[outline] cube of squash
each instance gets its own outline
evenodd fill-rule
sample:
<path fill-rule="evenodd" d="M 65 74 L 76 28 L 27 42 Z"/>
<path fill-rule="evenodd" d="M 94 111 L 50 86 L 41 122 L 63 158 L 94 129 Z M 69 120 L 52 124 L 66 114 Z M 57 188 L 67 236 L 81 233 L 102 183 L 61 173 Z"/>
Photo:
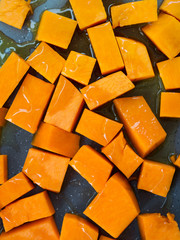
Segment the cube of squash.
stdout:
<path fill-rule="evenodd" d="M 68 157 L 73 157 L 76 153 L 78 151 L 79 147 L 80 136 L 77 135 L 56 127 L 50 124 L 49 124 L 42 122 L 36 134 L 33 139 L 33 140 L 31 144 L 36 147 L 44 149 L 48 151 L 62 155 Z"/>
<path fill-rule="evenodd" d="M 45 82 L 29 74 L 28 74 L 21 86 L 6 116 L 6 120 L 20 127 L 29 132 L 34 134 L 36 132 L 42 117 L 47 106 L 53 90 L 54 89 L 54 85 Z"/>
<path fill-rule="evenodd" d="M 64 77 L 61 75 L 60 77 L 54 93 L 51 101 L 46 114 L 45 117 L 44 122 L 48 123 L 65 130 L 69 132 L 71 132 L 74 128 L 76 124 L 84 104 L 84 100 L 83 97 L 79 91 L 73 84 Z"/>
<path fill-rule="evenodd" d="M 127 180 L 119 173 L 117 173 L 111 177 L 106 184 L 103 190 L 97 195 L 84 212 L 84 214 L 115 238 L 119 236 L 124 230 L 134 219 L 140 212 L 137 200 Z"/>
<path fill-rule="evenodd" d="M 88 85 L 96 62 L 96 59 L 86 55 L 73 51 L 71 51 L 65 63 L 65 65 L 62 71 L 62 75 L 71 79 L 79 83 L 84 85 Z"/>
<path fill-rule="evenodd" d="M 123 68 L 125 66 L 124 65 L 120 52 L 114 33 L 110 22 L 108 22 L 103 24 L 93 27 L 87 29 L 88 34 L 93 48 L 98 62 L 100 67 L 101 72 L 103 75 L 111 73 L 119 70 Z"/>
<path fill-rule="evenodd" d="M 27 63 L 39 73 L 52 83 L 54 83 L 61 72 L 62 69 L 65 63 L 65 59 L 55 51 L 47 44 L 43 42 L 42 42 L 29 57 L 27 61 Z"/>
<path fill-rule="evenodd" d="M 180 87 L 179 74 L 180 76 L 180 57 L 176 57 L 176 58 L 171 59 L 160 62 L 157 63 L 157 65 L 160 75 L 161 78 L 163 83 L 166 90 L 177 89 L 179 89 Z"/>
<path fill-rule="evenodd" d="M 30 66 L 20 57 L 14 52 L 12 52 L 0 70 L 0 90 L 1 94 L 0 101 L 0 108 L 3 107 L 3 106 L 8 99 L 19 83 L 28 70 Z"/>
<path fill-rule="evenodd" d="M 170 189 L 170 188 L 173 178 L 175 172 L 175 168 L 172 166 L 153 161 L 145 160 L 143 163 L 140 174 L 137 187 L 142 190 L 148 191 L 157 195 L 164 197 L 166 197 Z"/>
<path fill-rule="evenodd" d="M 0 186 L 0 209 L 4 208 L 4 207 L 22 196 L 33 189 L 34 187 L 34 186 L 30 180 L 21 172 L 20 173 L 10 179 Z"/>
<path fill-rule="evenodd" d="M 108 160 L 99 153 L 89 146 L 85 145 L 83 145 L 76 154 L 70 162 L 71 167 L 72 167 L 88 181 L 96 191 L 97 192 L 101 191 L 110 176 L 113 166 Z"/>
<path fill-rule="evenodd" d="M 173 162 L 174 165 L 180 168 L 180 154 L 177 159 Z"/>
<path fill-rule="evenodd" d="M 1 21 L 9 25 L 19 29 L 22 29 L 24 22 L 29 11 L 33 12 L 30 4 L 30 0 L 27 1 L 23 0 L 10 1 L 8 0 L 1 0 L 0 3 L 0 21 Z"/>
<path fill-rule="evenodd" d="M 161 94 L 160 111 L 160 117 L 176 118 L 180 118 L 180 109 L 179 105 L 180 99 L 180 93 L 174 92 L 162 92 Z"/>
<path fill-rule="evenodd" d="M 138 167 L 142 164 L 143 160 L 141 157 L 139 157 L 127 143 L 125 139 L 122 130 L 109 144 L 101 149 L 102 152 L 106 155 L 109 160 L 113 162 L 120 171 L 128 178 L 135 172 Z"/>
<path fill-rule="evenodd" d="M 64 218 L 61 231 L 61 237 L 60 235 L 61 240 L 74 240 L 78 239 L 87 240 L 96 240 L 98 239 L 98 235 L 99 233 L 98 228 L 91 223 L 79 216 L 72 214 L 66 213 L 64 217 Z"/>
<path fill-rule="evenodd" d="M 0 155 L 0 184 L 2 184 L 6 182 L 8 178 L 8 164 L 7 155 Z"/>
<path fill-rule="evenodd" d="M 53 13 L 49 11 L 44 11 L 44 12 L 41 19 L 36 38 L 38 41 L 42 41 L 55 45 L 64 49 L 67 49 L 70 43 L 74 33 L 77 25 L 76 21 L 60 15 Z"/>
<path fill-rule="evenodd" d="M 157 21 L 158 17 L 157 12 L 157 0 L 140 0 L 142 1 L 130 2 L 119 5 L 116 5 L 111 7 L 111 12 L 113 28 L 115 28 L 119 26 L 121 27 L 130 25 L 143 23 Z"/>
<path fill-rule="evenodd" d="M 2 240 L 34 240 L 38 238 L 40 240 L 50 240 L 48 239 L 55 240 L 59 240 L 59 233 L 55 222 L 53 217 L 48 217 L 43 219 L 42 219 L 32 222 L 25 224 L 6 233 L 5 232 L 1 233 L 0 238 Z"/>
<path fill-rule="evenodd" d="M 81 93 L 82 93 L 86 102 L 86 103 L 91 111 L 92 110 L 106 103 L 123 94 L 131 90 L 135 87 L 134 85 L 123 72 L 119 71 L 119 72 L 114 73 L 103 78 L 81 89 Z"/>
<path fill-rule="evenodd" d="M 166 137 L 166 133 L 153 113 L 144 98 L 144 97 L 140 96 L 139 97 L 135 97 L 121 98 L 114 100 L 114 103 L 119 116 L 124 125 L 129 136 L 132 142 L 136 148 L 141 157 L 143 157 L 143 158 L 151 152 L 164 141 Z"/>
<path fill-rule="evenodd" d="M 155 76 L 154 72 L 149 55 L 146 47 L 143 43 L 136 41 L 135 40 L 121 37 L 116 37 L 124 62 L 128 78 L 133 81 L 137 81 L 149 78 L 151 78 Z"/>
<path fill-rule="evenodd" d="M 102 0 L 70 0 L 70 3 L 72 7 L 78 23 L 80 29 L 83 30 L 89 27 L 100 24 L 101 23 L 106 21 L 107 20 L 107 16 Z"/>
<path fill-rule="evenodd" d="M 48 190 L 56 192 L 60 192 L 66 172 L 68 167 L 69 161 L 71 159 L 57 155 L 47 152 L 33 148 L 32 147 L 29 151 L 25 161 L 25 163 L 22 171 L 28 177 L 35 183 L 41 187 Z"/>
<path fill-rule="evenodd" d="M 169 58 L 171 59 L 180 53 L 180 22 L 175 18 L 167 14 L 161 13 L 159 16 L 158 21 L 149 24 L 142 28 L 142 30 L 145 34 L 159 49 L 162 52 Z"/>
<path fill-rule="evenodd" d="M 164 0 L 161 6 L 160 5 L 160 10 L 173 16 L 179 20 L 180 20 L 180 1 Z"/>
<path fill-rule="evenodd" d="M 177 223 L 174 219 L 174 215 L 169 213 L 168 212 L 167 217 L 163 216 L 162 217 L 160 213 L 150 213 L 145 214 L 142 214 L 138 216 L 138 221 L 140 232 L 142 239 L 143 240 L 150 240 L 154 239 L 163 240 L 167 239 L 167 240 L 171 239 L 172 240 L 176 240 L 180 239 L 180 231 Z"/>
<path fill-rule="evenodd" d="M 48 195 L 45 191 L 25 198 L 12 203 L 4 208 L 0 213 L 0 216 L 2 219 L 5 231 L 7 232 L 14 228 L 19 226 L 27 222 L 29 222 L 52 216 L 55 212 L 54 208 Z"/>
<path fill-rule="evenodd" d="M 87 109 L 85 109 L 83 113 L 77 126 L 76 131 L 77 132 L 82 135 L 104 146 L 108 144 L 116 135 L 121 129 L 123 125 L 120 123 L 109 119 L 93 112 Z"/>
<path fill-rule="evenodd" d="M 4 126 L 6 122 L 5 117 L 8 111 L 8 109 L 6 108 L 0 108 L 0 127 L 3 127 Z"/>

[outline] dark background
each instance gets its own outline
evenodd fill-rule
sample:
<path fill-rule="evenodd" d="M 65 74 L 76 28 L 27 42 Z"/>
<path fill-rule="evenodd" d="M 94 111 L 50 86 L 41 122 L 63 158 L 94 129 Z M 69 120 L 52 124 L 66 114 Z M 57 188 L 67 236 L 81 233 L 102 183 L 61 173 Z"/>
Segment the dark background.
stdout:
<path fill-rule="evenodd" d="M 35 39 L 36 34 L 42 12 L 47 9 L 51 9 L 54 12 L 75 19 L 69 3 L 67 0 L 32 0 L 32 6 L 34 11 L 33 15 L 28 16 L 25 24 L 22 30 L 19 30 L 0 22 L 0 67 L 4 62 L 12 51 L 16 51 L 20 56 L 26 59 L 39 43 Z M 65 213 L 69 212 L 78 214 L 84 217 L 82 213 L 96 194 L 96 193 L 86 180 L 83 178 L 69 166 L 61 192 L 57 194 L 49 192 L 50 197 L 52 201 L 56 211 L 55 217 L 58 228 L 61 229 L 62 221 Z M 165 90 L 157 71 L 156 62 L 167 59 L 140 30 L 144 24 L 131 26 L 115 29 L 115 35 L 120 36 L 129 37 L 142 42 L 147 46 L 152 62 L 156 74 L 155 78 L 142 81 L 136 83 L 136 88 L 124 96 L 134 96 L 143 95 L 158 118 L 159 114 L 159 100 L 160 92 Z M 33 135 L 8 122 L 1 132 L 1 137 L 0 154 L 8 154 L 9 179 L 21 171 L 29 148 L 30 148 Z M 180 172 L 178 168 L 176 172 L 172 185 L 172 187 L 166 199 L 141 190 L 137 190 L 136 186 L 139 170 L 139 168 L 130 179 L 130 183 L 135 191 L 142 213 L 148 213 L 159 212 L 163 214 L 170 212 L 175 214 L 177 222 L 180 224 Z M 168 135 L 166 141 L 157 149 L 146 158 L 168 164 L 172 164 L 169 158 L 172 153 L 180 154 L 180 120 L 176 119 L 165 119 L 160 119 L 161 123 Z M 90 56 L 94 56 L 86 31 L 82 32 L 77 28 L 69 48 L 66 51 L 52 45 L 52 47 L 66 58 L 70 51 L 73 50 L 86 54 Z M 121 235 L 118 239 L 125 240 L 139 240 L 140 238 L 137 222 L 135 219 L 130 225 Z M 114 120 L 119 121 L 117 114 L 111 102 L 95 111 Z M 106 10 L 110 19 L 110 6 L 119 3 L 129 2 L 126 0 L 103 0 Z M 101 146 L 81 136 L 81 145 L 86 144 L 93 146 L 96 150 L 100 150 Z M 91 82 L 97 80 L 101 75 L 97 63 L 92 77 Z M 4 106 L 9 107 L 13 99 L 19 88 L 20 84 Z M 43 190 L 38 187 L 26 195 L 27 196 Z M 32 69 L 28 71 L 34 75 L 46 80 Z M 81 88 L 82 86 L 73 82 L 76 87 Z M 0 229 L 3 230 L 2 223 L 0 223 Z M 119 170 L 115 168 L 113 173 Z M 159 0 L 159 5 L 163 0 Z M 99 230 L 104 234 L 103 230 Z"/>

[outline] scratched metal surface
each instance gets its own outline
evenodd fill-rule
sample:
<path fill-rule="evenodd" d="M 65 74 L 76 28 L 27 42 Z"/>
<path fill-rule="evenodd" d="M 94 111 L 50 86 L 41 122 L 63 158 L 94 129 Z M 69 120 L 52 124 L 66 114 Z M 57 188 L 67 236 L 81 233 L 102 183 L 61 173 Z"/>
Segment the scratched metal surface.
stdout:
<path fill-rule="evenodd" d="M 28 16 L 26 23 L 21 31 L 13 28 L 0 22 L 0 67 L 7 58 L 11 51 L 15 51 L 21 56 L 26 59 L 38 44 L 35 40 L 35 37 L 41 15 L 44 10 L 49 9 L 54 12 L 68 17 L 75 18 L 67 0 L 33 0 L 32 4 L 34 11 L 33 16 Z M 64 214 L 68 212 L 74 213 L 83 216 L 83 211 L 96 194 L 92 187 L 77 173 L 69 166 L 61 192 L 57 194 L 49 192 L 50 197 L 56 210 L 55 218 L 57 225 L 60 231 Z M 155 63 L 167 59 L 144 35 L 141 31 L 142 24 L 130 27 L 118 28 L 114 31 L 117 36 L 129 37 L 141 41 L 147 46 L 156 74 L 155 78 L 143 81 L 136 84 L 136 88 L 125 96 L 132 96 L 143 95 L 158 118 L 159 112 L 159 93 L 164 90 L 160 77 L 159 77 Z M 17 127 L 8 122 L 1 132 L 1 137 L 0 154 L 8 154 L 9 179 L 21 171 L 29 148 L 31 147 L 31 142 L 33 135 Z M 179 224 L 180 224 L 180 191 L 179 187 L 180 181 L 180 171 L 177 170 L 173 181 L 172 186 L 167 198 L 163 198 L 144 191 L 138 190 L 136 188 L 138 173 L 138 169 L 130 182 L 134 190 L 140 204 L 141 212 L 158 212 L 165 214 L 168 212 L 174 213 Z M 170 153 L 180 153 L 180 120 L 174 119 L 160 119 L 160 121 L 166 131 L 168 136 L 164 144 L 148 156 L 147 158 L 168 164 L 171 164 L 169 159 Z M 66 58 L 69 53 L 72 49 L 79 52 L 86 53 L 87 55 L 94 56 L 87 34 L 77 29 L 68 50 L 63 50 L 56 47 L 52 47 Z M 118 239 L 125 240 L 139 240 L 140 238 L 137 222 L 135 219 L 130 225 L 121 235 Z M 112 102 L 100 108 L 96 112 L 115 120 L 119 121 Z M 116 3 L 129 2 L 126 0 L 104 0 L 104 4 L 109 15 L 109 7 Z M 83 137 L 81 139 L 81 145 L 88 144 L 99 150 L 101 146 Z M 101 76 L 98 65 L 96 65 L 92 78 L 92 82 Z M 19 87 L 18 87 L 5 105 L 8 107 L 11 103 Z M 26 194 L 29 195 L 43 190 L 38 187 L 33 192 Z M 41 76 L 31 69 L 29 72 L 43 79 Z M 102 229 L 100 232 L 106 234 Z M 0 228 L 3 229 L 1 223 Z M 159 4 L 163 1 L 160 0 Z"/>

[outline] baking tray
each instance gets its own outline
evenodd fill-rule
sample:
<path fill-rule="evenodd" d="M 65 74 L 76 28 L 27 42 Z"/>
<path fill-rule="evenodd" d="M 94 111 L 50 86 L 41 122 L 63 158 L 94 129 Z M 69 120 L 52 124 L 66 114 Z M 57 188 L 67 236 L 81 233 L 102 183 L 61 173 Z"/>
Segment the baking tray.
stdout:
<path fill-rule="evenodd" d="M 4 62 L 12 51 L 16 51 L 20 56 L 26 59 L 36 47 L 39 43 L 35 41 L 35 37 L 41 16 L 43 11 L 49 9 L 54 12 L 74 19 L 73 12 L 67 0 L 32 0 L 32 6 L 34 11 L 34 15 L 28 17 L 22 30 L 19 30 L 0 22 L 0 67 Z M 83 212 L 90 202 L 96 196 L 96 192 L 81 176 L 69 166 L 60 194 L 56 194 L 51 192 L 49 194 L 56 211 L 55 218 L 57 225 L 60 231 L 65 213 L 73 213 L 84 217 Z M 159 118 L 159 100 L 160 92 L 165 90 L 157 71 L 156 62 L 165 60 L 166 58 L 142 32 L 141 29 L 144 24 L 114 29 L 117 36 L 129 37 L 140 41 L 145 44 L 148 49 L 156 75 L 153 79 L 144 80 L 136 83 L 136 88 L 129 93 L 123 96 L 136 96 L 143 95 L 147 101 L 155 115 Z M 21 171 L 29 148 L 30 148 L 33 135 L 8 122 L 1 132 L 1 137 L 0 154 L 8 154 L 9 179 Z M 168 212 L 175 214 L 177 221 L 180 225 L 180 171 L 177 169 L 171 188 L 167 198 L 160 197 L 136 188 L 139 168 L 130 179 L 130 183 L 133 188 L 138 200 L 142 213 L 149 213 L 158 212 L 165 214 Z M 174 153 L 180 153 L 180 120 L 176 119 L 172 119 L 161 118 L 160 122 L 168 134 L 165 142 L 146 158 L 168 164 L 172 164 L 169 159 L 170 155 Z M 82 32 L 77 28 L 69 48 L 65 50 L 52 46 L 59 53 L 66 58 L 71 50 L 85 53 L 90 56 L 94 56 L 86 31 Z M 118 239 L 125 240 L 139 240 L 140 238 L 138 227 L 137 220 L 134 220 Z M 115 120 L 119 120 L 112 102 L 98 108 L 95 112 Z M 103 0 L 108 16 L 110 16 L 110 6 L 115 4 L 129 2 L 126 0 Z M 100 145 L 81 136 L 81 145 L 88 144 L 100 152 Z M 97 63 L 92 77 L 91 82 L 97 80 L 101 75 Z M 4 106 L 9 107 L 13 99 L 19 88 L 19 86 Z M 26 196 L 42 191 L 38 186 L 33 191 L 25 195 Z M 44 78 L 30 68 L 30 73 L 42 79 Z M 0 224 L 0 231 L 4 230 L 1 222 Z M 101 228 L 100 232 L 108 236 Z M 79 89 L 81 86 L 73 82 Z M 113 173 L 119 170 L 115 168 Z M 161 4 L 162 0 L 157 2 Z"/>

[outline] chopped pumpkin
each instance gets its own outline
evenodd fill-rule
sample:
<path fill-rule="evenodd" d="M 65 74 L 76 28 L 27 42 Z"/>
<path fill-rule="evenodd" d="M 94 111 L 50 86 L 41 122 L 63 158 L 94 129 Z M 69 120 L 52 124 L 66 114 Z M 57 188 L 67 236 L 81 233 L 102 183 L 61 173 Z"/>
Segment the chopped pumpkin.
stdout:
<path fill-rule="evenodd" d="M 106 21 L 107 20 L 107 16 L 102 0 L 70 0 L 70 3 L 72 7 L 78 23 L 80 29 L 83 30 L 87 28 L 101 23 Z"/>
<path fill-rule="evenodd" d="M 18 126 L 31 133 L 36 133 L 37 129 L 45 110 L 47 106 L 53 90 L 54 89 L 54 85 L 45 82 L 29 74 L 28 74 L 25 79 L 21 86 L 6 116 L 6 120 Z"/>
<path fill-rule="evenodd" d="M 79 216 L 73 214 L 67 213 L 66 213 L 64 217 L 63 223 L 62 226 L 60 239 L 63 240 L 97 240 L 98 238 L 99 233 L 98 228 L 91 223 Z"/>
<path fill-rule="evenodd" d="M 123 125 L 122 124 L 115 121 L 109 119 L 93 112 L 87 109 L 84 109 L 84 111 L 77 126 L 76 131 L 77 132 L 82 135 L 100 144 L 101 145 L 106 146 L 117 134 L 121 129 Z"/>
<path fill-rule="evenodd" d="M 160 10 L 173 16 L 179 20 L 180 20 L 180 1 L 178 0 L 164 0 L 161 6 L 160 5 Z"/>
<path fill-rule="evenodd" d="M 113 166 L 108 160 L 99 153 L 92 148 L 92 147 L 85 145 L 83 145 L 76 154 L 70 162 L 71 167 L 72 167 L 86 179 L 92 186 L 96 191 L 97 192 L 101 191 L 104 187 L 105 184 L 110 176 Z"/>
<path fill-rule="evenodd" d="M 114 73 L 103 78 L 81 89 L 81 93 L 82 93 L 87 104 L 90 110 L 92 110 L 104 104 L 121 95 L 131 90 L 135 87 L 134 85 L 123 72 L 119 71 L 119 72 Z"/>
<path fill-rule="evenodd" d="M 176 58 L 171 59 L 160 62 L 157 63 L 157 65 L 160 75 L 161 78 L 163 83 L 166 90 L 176 89 L 180 89 L 180 82 L 179 78 L 180 72 L 180 57 L 176 57 Z"/>
<path fill-rule="evenodd" d="M 14 52 L 12 52 L 0 70 L 0 90 L 1 94 L 0 101 L 0 108 L 3 107 L 3 106 L 8 99 L 19 83 L 28 70 L 30 66 L 20 57 Z"/>
<path fill-rule="evenodd" d="M 155 76 L 154 72 L 149 55 L 146 47 L 143 43 L 136 41 L 135 40 L 121 37 L 116 37 L 124 62 L 128 78 L 132 80 L 133 81 L 137 81 L 145 79 L 154 77 Z"/>
<path fill-rule="evenodd" d="M 147 160 L 146 159 L 143 163 L 141 170 L 141 171 L 138 182 L 137 188 L 140 189 L 150 192 L 163 197 L 166 197 L 170 189 L 170 188 L 173 178 L 175 172 L 175 168 L 172 166 L 153 161 Z"/>
<path fill-rule="evenodd" d="M 81 94 L 77 88 L 68 80 L 64 77 L 62 76 L 61 75 L 57 84 L 56 88 L 49 106 L 44 120 L 47 123 L 51 124 L 55 126 L 63 129 L 69 132 L 71 132 L 74 128 L 76 124 L 84 104 L 83 96 Z"/>
<path fill-rule="evenodd" d="M 119 236 L 130 223 L 136 218 L 140 211 L 139 208 L 138 203 L 134 194 L 127 180 L 119 173 L 117 173 L 111 177 L 106 184 L 103 190 L 97 195 L 84 212 L 84 214 L 97 224 L 112 236 L 115 238 Z"/>
<path fill-rule="evenodd" d="M 173 162 L 174 165 L 180 168 L 180 154 L 177 159 Z"/>
<path fill-rule="evenodd" d="M 41 19 L 36 38 L 36 40 L 41 41 L 42 41 L 55 45 L 64 49 L 67 49 L 70 43 L 74 33 L 77 25 L 76 21 L 60 15 L 54 13 L 46 10 L 43 14 Z"/>
<path fill-rule="evenodd" d="M 49 217 L 42 219 L 32 222 L 25 224 L 6 233 L 1 233 L 0 238 L 0 240 L 36 240 L 34 239 L 43 240 L 50 240 L 48 239 L 55 240 L 59 240 L 59 233 L 55 222 L 53 217 Z"/>
<path fill-rule="evenodd" d="M 28 176 L 32 181 L 41 187 L 48 190 L 56 192 L 60 192 L 70 159 L 68 158 L 57 155 L 47 152 L 33 148 L 30 148 L 27 156 L 25 162 L 22 172 Z"/>
<path fill-rule="evenodd" d="M 128 178 L 133 174 L 138 167 L 142 164 L 143 160 L 141 157 L 139 157 L 127 143 L 125 139 L 122 130 L 119 135 L 112 140 L 109 144 L 101 149 L 102 152 L 106 155 L 109 160 L 113 162 L 122 173 Z"/>
<path fill-rule="evenodd" d="M 119 70 L 123 68 L 125 66 L 124 65 L 116 39 L 110 22 L 109 22 L 90 28 L 87 29 L 88 34 L 95 53 L 98 62 L 100 67 L 101 72 L 103 75 L 111 73 Z"/>
<path fill-rule="evenodd" d="M 96 61 L 96 59 L 86 55 L 73 51 L 71 51 L 65 63 L 65 65 L 62 71 L 62 75 L 71 79 L 81 84 L 86 85 L 89 83 L 91 77 Z"/>
<path fill-rule="evenodd" d="M 26 1 L 24 0 L 14 0 L 16 1 L 8 0 L 1 0 L 0 3 L 0 21 L 1 21 L 9 25 L 19 29 L 22 29 L 23 25 L 28 13 L 33 11 L 30 4 L 31 0 Z"/>
<path fill-rule="evenodd" d="M 178 118 L 180 118 L 180 108 L 178 103 L 180 102 L 180 93 L 174 92 L 162 92 L 161 95 L 160 112 L 160 117 Z"/>
<path fill-rule="evenodd" d="M 164 53 L 167 57 L 171 59 L 180 53 L 180 22 L 175 18 L 167 14 L 161 13 L 159 16 L 158 21 L 149 24 L 142 28 L 142 30 L 153 43 L 158 47 L 160 51 Z"/>
<path fill-rule="evenodd" d="M 135 97 L 121 98 L 114 100 L 114 103 L 119 116 L 124 125 L 127 132 L 128 133 L 131 140 L 141 157 L 143 157 L 143 158 L 151 152 L 157 147 L 164 141 L 166 137 L 166 133 L 153 113 L 144 98 L 144 97 L 140 96 L 139 97 Z"/>
<path fill-rule="evenodd" d="M 177 222 L 174 219 L 174 215 L 169 213 L 168 212 L 167 217 L 163 216 L 159 213 L 148 213 L 146 214 L 142 214 L 138 216 L 138 222 L 142 240 L 150 240 L 154 239 L 163 240 L 179 240 L 180 238 L 180 230 L 179 230 Z"/>
<path fill-rule="evenodd" d="M 111 8 L 111 12 L 113 28 L 115 28 L 119 26 L 121 27 L 130 25 L 143 23 L 157 21 L 158 17 L 157 12 L 157 0 L 141 0 L 143 1 L 130 2 L 119 5 L 112 6 Z"/>
<path fill-rule="evenodd" d="M 43 42 L 42 42 L 29 57 L 27 60 L 27 63 L 39 73 L 52 83 L 54 83 L 61 72 L 63 67 L 65 63 L 65 59 L 55 51 L 47 44 Z"/>
<path fill-rule="evenodd" d="M 0 155 L 0 184 L 2 184 L 6 182 L 8 178 L 8 162 L 7 155 Z"/>
<path fill-rule="evenodd" d="M 6 108 L 0 108 L 0 127 L 3 127 L 4 126 L 6 122 L 5 117 L 7 113 L 8 109 Z"/>
<path fill-rule="evenodd" d="M 5 207 L 0 213 L 0 217 L 2 218 L 4 228 L 6 232 L 10 231 L 10 230 L 23 224 L 27 222 L 29 222 L 52 216 L 55 212 L 54 208 L 48 195 L 46 191 L 39 193 L 23 199 L 18 200 Z"/>
<path fill-rule="evenodd" d="M 76 135 L 77 134 L 70 133 L 62 129 L 56 127 L 50 124 L 49 124 L 42 122 L 36 134 L 33 139 L 32 144 L 33 146 L 47 150 L 51 152 L 59 154 L 68 157 L 73 157 L 76 153 L 78 151 L 79 147 L 80 136 Z"/>
<path fill-rule="evenodd" d="M 20 173 L 10 179 L 0 186 L 0 209 L 4 208 L 4 207 L 17 199 L 30 191 L 34 188 L 34 186 L 28 178 L 21 172 Z"/>

